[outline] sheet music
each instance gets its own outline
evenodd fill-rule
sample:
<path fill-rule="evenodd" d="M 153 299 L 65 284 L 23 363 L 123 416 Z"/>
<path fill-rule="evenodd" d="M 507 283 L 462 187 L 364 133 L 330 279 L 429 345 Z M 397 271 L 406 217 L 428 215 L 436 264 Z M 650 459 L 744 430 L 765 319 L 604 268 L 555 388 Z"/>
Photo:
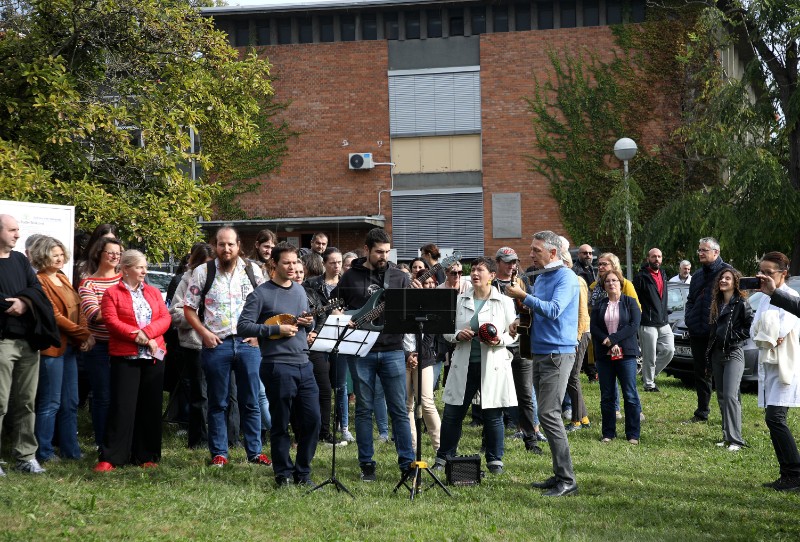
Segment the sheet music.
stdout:
<path fill-rule="evenodd" d="M 352 315 L 330 315 L 315 340 L 310 347 L 310 351 L 327 352 L 332 351 L 343 329 L 349 325 Z M 380 332 L 372 332 L 365 330 L 348 328 L 339 346 L 339 353 L 343 354 L 356 355 L 362 357 L 368 354 L 379 336 Z"/>

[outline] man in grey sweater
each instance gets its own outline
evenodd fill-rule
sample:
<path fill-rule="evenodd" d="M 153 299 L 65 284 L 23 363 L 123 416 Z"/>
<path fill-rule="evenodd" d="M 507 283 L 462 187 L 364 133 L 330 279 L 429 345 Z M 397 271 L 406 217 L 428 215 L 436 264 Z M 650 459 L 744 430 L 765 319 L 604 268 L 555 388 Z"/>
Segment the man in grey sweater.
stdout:
<path fill-rule="evenodd" d="M 276 483 L 281 487 L 291 483 L 314 486 L 310 479 L 311 465 L 316 449 L 320 426 L 319 391 L 308 356 L 307 332 L 313 328 L 313 317 L 304 315 L 309 309 L 306 293 L 302 286 L 293 280 L 300 265 L 297 248 L 290 244 L 280 243 L 273 250 L 270 256 L 275 266 L 273 278 L 259 286 L 247 299 L 238 323 L 238 332 L 241 336 L 258 338 L 262 356 L 261 377 L 266 387 L 272 424 L 270 434 L 271 452 Z M 288 428 L 291 416 L 296 422 L 297 451 L 294 465 L 289 455 L 291 444 Z M 265 324 L 266 320 L 278 314 L 288 314 L 297 317 L 295 324 Z"/>

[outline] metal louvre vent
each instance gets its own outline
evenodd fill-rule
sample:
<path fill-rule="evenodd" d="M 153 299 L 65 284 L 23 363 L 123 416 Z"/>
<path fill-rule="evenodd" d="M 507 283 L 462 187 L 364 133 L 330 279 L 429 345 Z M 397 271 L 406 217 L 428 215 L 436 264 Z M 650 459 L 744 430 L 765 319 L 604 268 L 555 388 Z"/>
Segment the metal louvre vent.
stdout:
<path fill-rule="evenodd" d="M 468 133 L 479 133 L 481 129 L 481 114 L 480 73 L 475 71 L 464 72 L 389 76 L 390 126 L 392 136 L 448 135 Z"/>
<path fill-rule="evenodd" d="M 392 196 L 392 235 L 393 247 L 397 250 L 398 260 L 408 260 L 417 256 L 419 247 L 432 242 L 441 247 L 459 249 L 465 258 L 473 258 L 484 255 L 483 192 L 424 194 L 405 195 L 395 192 Z"/>

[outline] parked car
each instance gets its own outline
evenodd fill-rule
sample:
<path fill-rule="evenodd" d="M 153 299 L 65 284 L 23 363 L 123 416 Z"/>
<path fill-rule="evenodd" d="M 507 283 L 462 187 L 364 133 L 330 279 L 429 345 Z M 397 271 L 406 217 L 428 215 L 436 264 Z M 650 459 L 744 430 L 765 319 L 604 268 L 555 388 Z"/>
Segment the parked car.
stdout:
<path fill-rule="evenodd" d="M 167 289 L 174 275 L 173 273 L 158 271 L 148 271 L 145 278 L 145 282 L 157 288 L 161 291 L 162 299 L 166 299 L 166 295 Z"/>
<path fill-rule="evenodd" d="M 673 329 L 677 323 L 683 320 L 686 300 L 688 296 L 689 285 L 681 282 L 667 282 L 668 308 L 668 320 L 670 325 Z"/>
<path fill-rule="evenodd" d="M 671 363 L 663 370 L 667 374 L 679 378 L 685 385 L 690 386 L 694 385 L 694 377 L 693 360 L 690 345 L 689 334 L 682 317 L 673 327 L 675 353 Z M 758 360 L 758 349 L 751 339 L 744 344 L 745 366 L 742 381 L 742 387 L 752 387 L 758 380 L 757 364 Z M 755 312 L 765 294 L 759 291 L 749 291 L 748 301 Z M 796 291 L 800 292 L 800 276 L 794 276 L 787 279 L 787 285 Z"/>

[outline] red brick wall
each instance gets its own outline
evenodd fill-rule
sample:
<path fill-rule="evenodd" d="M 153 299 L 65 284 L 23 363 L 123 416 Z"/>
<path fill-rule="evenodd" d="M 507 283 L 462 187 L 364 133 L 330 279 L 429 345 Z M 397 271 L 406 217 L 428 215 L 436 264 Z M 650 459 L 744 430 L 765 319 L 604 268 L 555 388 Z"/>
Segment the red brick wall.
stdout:
<path fill-rule="evenodd" d="M 260 179 L 262 186 L 259 192 L 245 196 L 241 206 L 250 216 L 268 218 L 378 214 L 378 190 L 389 188 L 391 183 L 389 167 L 381 165 L 370 171 L 352 171 L 348 169 L 348 154 L 352 152 L 372 152 L 376 161 L 386 162 L 390 160 L 387 68 L 388 64 L 386 41 L 364 41 L 325 44 L 286 45 L 265 47 L 265 55 L 273 65 L 275 96 L 278 101 L 291 101 L 289 108 L 283 113 L 294 130 L 300 132 L 299 137 L 290 142 L 288 155 L 279 171 Z M 389 196 L 383 194 L 381 214 L 390 215 Z M 348 140 L 349 146 L 343 146 L 343 140 Z"/>

